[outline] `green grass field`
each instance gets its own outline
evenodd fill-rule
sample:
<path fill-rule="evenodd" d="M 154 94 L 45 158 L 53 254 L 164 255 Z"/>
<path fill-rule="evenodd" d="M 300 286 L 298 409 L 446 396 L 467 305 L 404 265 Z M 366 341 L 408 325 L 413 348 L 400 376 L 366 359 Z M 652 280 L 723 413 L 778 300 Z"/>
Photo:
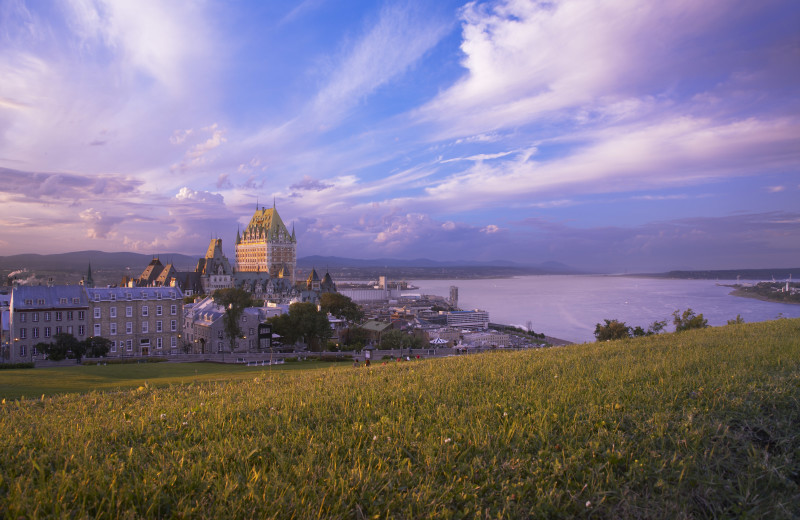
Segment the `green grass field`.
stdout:
<path fill-rule="evenodd" d="M 253 372 L 244 379 L 141 388 L 113 393 L 94 392 L 5 402 L 0 408 L 0 510 L 5 518 L 270 518 L 567 518 L 800 518 L 800 320 L 780 320 L 599 344 L 379 365 L 307 371 Z"/>
<path fill-rule="evenodd" d="M 249 379 L 263 372 L 328 368 L 334 365 L 341 366 L 352 366 L 347 363 L 338 363 L 311 361 L 306 361 L 266 367 L 248 367 L 243 365 L 208 363 L 163 363 L 117 364 L 102 366 L 83 366 L 79 365 L 28 369 L 0 370 L 0 399 L 11 399 L 36 397 L 72 393 L 85 393 L 92 390 L 111 391 L 149 386 L 153 387 L 224 380 L 229 381 Z"/>

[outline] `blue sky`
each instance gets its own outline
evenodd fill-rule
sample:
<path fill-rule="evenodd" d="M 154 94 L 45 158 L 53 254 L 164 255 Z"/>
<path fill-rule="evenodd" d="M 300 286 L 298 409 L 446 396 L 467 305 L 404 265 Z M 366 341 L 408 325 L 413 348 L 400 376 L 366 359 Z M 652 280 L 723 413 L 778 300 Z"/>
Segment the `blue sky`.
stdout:
<path fill-rule="evenodd" d="M 500 259 L 532 264 L 555 260 L 583 269 L 626 271 L 797 266 L 800 260 L 800 4 L 790 0 L 671 0 L 595 0 L 454 2 L 307 0 L 303 2 L 0 0 L 0 255 L 85 250 L 202 254 L 210 237 L 220 237 L 231 255 L 237 226 L 244 227 L 258 204 L 276 205 L 283 219 L 297 228 L 299 255 L 487 260 Z"/>

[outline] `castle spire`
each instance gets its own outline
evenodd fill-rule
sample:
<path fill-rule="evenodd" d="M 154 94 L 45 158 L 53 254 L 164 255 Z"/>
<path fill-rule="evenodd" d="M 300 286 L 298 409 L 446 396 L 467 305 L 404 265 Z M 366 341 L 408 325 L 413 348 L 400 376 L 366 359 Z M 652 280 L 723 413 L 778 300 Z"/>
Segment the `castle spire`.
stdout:
<path fill-rule="evenodd" d="M 88 267 L 87 274 L 85 283 L 86 287 L 92 288 L 94 285 L 91 268 L 91 264 L 89 262 Z"/>

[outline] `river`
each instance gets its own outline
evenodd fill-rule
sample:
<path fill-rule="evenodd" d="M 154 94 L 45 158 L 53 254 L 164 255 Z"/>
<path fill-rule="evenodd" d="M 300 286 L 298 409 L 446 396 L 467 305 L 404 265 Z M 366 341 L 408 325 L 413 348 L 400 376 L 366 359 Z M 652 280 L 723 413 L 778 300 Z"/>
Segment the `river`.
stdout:
<path fill-rule="evenodd" d="M 503 279 L 452 280 L 416 280 L 409 282 L 420 288 L 406 293 L 430 294 L 448 297 L 450 285 L 459 287 L 459 305 L 463 310 L 480 309 L 488 311 L 492 322 L 525 327 L 530 320 L 535 331 L 574 342 L 593 341 L 595 324 L 607 319 L 617 319 L 631 326 L 639 325 L 646 329 L 655 320 L 667 320 L 672 330 L 672 311 L 690 308 L 697 313 L 702 313 L 711 326 L 720 326 L 739 315 L 747 322 L 772 320 L 780 316 L 791 318 L 800 317 L 800 305 L 767 302 L 729 295 L 731 288 L 718 285 L 736 283 L 732 281 L 706 280 L 689 280 L 587 275 L 548 275 L 544 276 L 525 276 Z"/>

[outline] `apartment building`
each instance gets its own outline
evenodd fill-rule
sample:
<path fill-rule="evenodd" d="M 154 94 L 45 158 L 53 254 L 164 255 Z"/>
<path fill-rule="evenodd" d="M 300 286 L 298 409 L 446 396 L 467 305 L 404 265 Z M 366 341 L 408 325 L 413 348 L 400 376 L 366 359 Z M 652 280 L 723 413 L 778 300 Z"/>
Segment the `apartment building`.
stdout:
<path fill-rule="evenodd" d="M 89 304 L 84 286 L 30 286 L 22 285 L 14 288 L 11 295 L 10 306 L 9 348 L 3 352 L 4 361 L 14 363 L 31 362 L 42 358 L 43 354 L 37 351 L 36 345 L 40 343 L 53 343 L 55 335 L 62 332 L 71 334 L 81 341 L 92 335 L 89 329 Z"/>
<path fill-rule="evenodd" d="M 183 294 L 178 287 L 111 287 L 107 288 L 86 288 L 90 313 L 87 324 L 89 336 L 101 336 L 112 341 L 108 357 L 149 356 L 160 356 L 178 353 L 181 345 L 183 326 Z"/>

